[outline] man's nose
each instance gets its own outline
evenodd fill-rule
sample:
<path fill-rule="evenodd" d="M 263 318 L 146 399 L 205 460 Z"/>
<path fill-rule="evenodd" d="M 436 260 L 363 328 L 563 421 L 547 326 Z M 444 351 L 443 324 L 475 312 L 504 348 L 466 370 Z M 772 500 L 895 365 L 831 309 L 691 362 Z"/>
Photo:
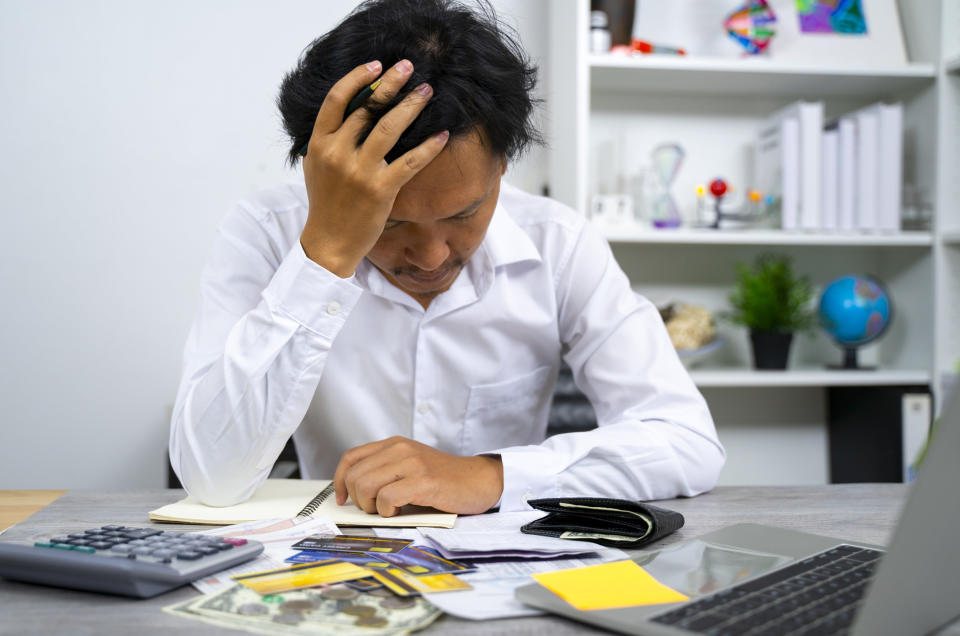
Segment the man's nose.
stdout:
<path fill-rule="evenodd" d="M 406 260 L 415 267 L 428 272 L 441 267 L 450 255 L 450 250 L 443 233 L 431 230 L 419 230 L 406 248 L 405 253 Z"/>

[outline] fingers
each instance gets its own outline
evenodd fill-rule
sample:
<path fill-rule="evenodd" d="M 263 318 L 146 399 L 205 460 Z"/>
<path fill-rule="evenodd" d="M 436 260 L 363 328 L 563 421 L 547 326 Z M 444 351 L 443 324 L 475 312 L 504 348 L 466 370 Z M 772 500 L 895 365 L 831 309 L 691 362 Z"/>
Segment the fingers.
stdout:
<path fill-rule="evenodd" d="M 373 61 L 355 68 L 335 83 L 326 96 L 316 118 L 311 139 L 317 139 L 338 129 L 342 123 L 347 105 L 352 98 L 367 85 L 371 83 L 379 76 L 382 67 L 380 61 Z"/>
<path fill-rule="evenodd" d="M 380 118 L 367 137 L 362 146 L 361 151 L 366 160 L 382 160 L 393 147 L 407 128 L 419 115 L 430 100 L 433 94 L 432 87 L 426 83 L 422 83 L 405 96 L 403 100 Z"/>
<path fill-rule="evenodd" d="M 413 480 L 405 479 L 401 479 L 386 485 L 378 491 L 376 499 L 376 511 L 383 517 L 391 517 L 399 514 L 403 506 L 413 503 L 415 493 L 413 492 L 414 485 Z"/>
<path fill-rule="evenodd" d="M 390 163 L 385 172 L 385 176 L 394 187 L 398 189 L 403 186 L 435 158 L 445 147 L 449 138 L 449 131 L 442 131 L 433 135 L 416 147 L 410 150 Z"/>
<path fill-rule="evenodd" d="M 389 440 L 382 440 L 353 448 L 344 453 L 335 471 L 334 480 L 336 499 L 338 505 L 343 505 L 351 494 L 346 482 L 346 476 L 349 469 L 359 462 L 368 457 L 377 453 Z"/>

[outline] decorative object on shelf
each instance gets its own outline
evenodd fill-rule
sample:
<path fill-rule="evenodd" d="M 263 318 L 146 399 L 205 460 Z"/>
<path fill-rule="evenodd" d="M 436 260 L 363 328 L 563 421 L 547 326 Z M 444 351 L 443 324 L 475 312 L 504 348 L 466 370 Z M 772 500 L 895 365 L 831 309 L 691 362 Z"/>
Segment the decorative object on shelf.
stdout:
<path fill-rule="evenodd" d="M 606 15 L 611 42 L 611 48 L 621 45 L 629 48 L 631 43 L 636 3 L 636 0 L 591 0 L 590 7 L 592 12 L 600 11 Z"/>
<path fill-rule="evenodd" d="M 611 35 L 608 26 L 608 21 L 607 14 L 603 11 L 591 11 L 590 16 L 590 52 L 594 54 L 603 54 L 608 52 L 611 47 Z"/>
<path fill-rule="evenodd" d="M 708 189 L 701 185 L 696 186 L 697 204 L 697 217 L 702 227 L 708 227 L 714 229 L 720 229 L 722 221 L 735 221 L 754 225 L 758 224 L 768 217 L 772 208 L 773 199 L 769 196 L 765 196 L 757 190 L 751 189 L 747 190 L 745 198 L 737 203 L 724 205 L 724 198 L 733 191 L 723 178 L 716 178 L 710 182 Z M 707 190 L 713 199 L 713 206 L 709 211 L 706 201 Z"/>
<path fill-rule="evenodd" d="M 682 48 L 677 48 L 661 44 L 657 44 L 644 40 L 632 38 L 632 49 L 635 54 L 638 53 L 642 55 L 651 54 L 661 54 L 685 56 L 687 52 Z"/>
<path fill-rule="evenodd" d="M 758 257 L 752 268 L 741 262 L 736 265 L 737 280 L 734 291 L 729 297 L 733 310 L 726 316 L 732 323 L 749 327 L 755 368 L 760 369 L 785 369 L 794 333 L 811 330 L 816 325 L 816 314 L 810 305 L 814 295 L 812 285 L 808 277 L 795 275 L 790 257 L 774 254 L 764 254 Z"/>
<path fill-rule="evenodd" d="M 685 151 L 679 144 L 671 143 L 664 143 L 655 147 L 650 156 L 650 168 L 645 172 L 644 185 L 644 198 L 650 214 L 653 226 L 657 228 L 676 228 L 682 224 L 682 219 L 672 194 L 671 188 L 682 165 L 685 155 Z"/>
<path fill-rule="evenodd" d="M 867 26 L 860 0 L 795 0 L 799 19 L 800 30 L 804 33 L 858 34 L 867 33 Z"/>
<path fill-rule="evenodd" d="M 773 11 L 765 0 L 747 0 L 747 2 L 730 14 L 724 22 L 724 26 L 731 38 L 742 46 L 748 54 L 755 55 L 765 51 L 775 34 L 774 25 L 777 19 Z"/>
<path fill-rule="evenodd" d="M 848 369 L 865 369 L 874 368 L 857 365 L 857 348 L 880 338 L 889 327 L 892 317 L 892 303 L 884 285 L 876 278 L 864 275 L 846 275 L 833 280 L 823 291 L 820 297 L 818 313 L 820 324 L 835 342 L 844 349 L 843 365 L 831 365 L 831 368 Z"/>
<path fill-rule="evenodd" d="M 593 196 L 591 201 L 590 218 L 595 224 L 614 227 L 627 225 L 633 223 L 634 205 L 633 197 L 626 194 L 601 194 Z"/>
<path fill-rule="evenodd" d="M 672 343 L 685 366 L 692 367 L 704 361 L 709 355 L 722 348 L 724 343 L 722 338 L 717 337 L 713 314 L 705 307 L 678 302 L 669 304 L 659 309 Z"/>

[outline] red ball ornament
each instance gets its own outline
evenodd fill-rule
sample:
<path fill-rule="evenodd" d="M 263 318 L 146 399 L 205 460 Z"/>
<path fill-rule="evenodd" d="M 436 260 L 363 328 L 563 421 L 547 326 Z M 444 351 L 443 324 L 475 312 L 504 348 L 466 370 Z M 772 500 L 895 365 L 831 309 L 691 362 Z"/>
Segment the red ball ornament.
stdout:
<path fill-rule="evenodd" d="M 710 190 L 711 194 L 718 198 L 724 196 L 727 191 L 727 186 L 726 182 L 722 179 L 718 178 L 713 180 L 710 184 Z"/>

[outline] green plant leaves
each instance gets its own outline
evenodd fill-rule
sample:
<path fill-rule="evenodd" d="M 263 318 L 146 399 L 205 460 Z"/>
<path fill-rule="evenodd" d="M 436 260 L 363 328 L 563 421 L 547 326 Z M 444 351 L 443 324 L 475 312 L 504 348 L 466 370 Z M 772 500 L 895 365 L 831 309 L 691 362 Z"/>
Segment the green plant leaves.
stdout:
<path fill-rule="evenodd" d="M 795 275 L 790 257 L 774 254 L 764 254 L 758 257 L 752 268 L 742 262 L 736 265 L 737 282 L 734 291 L 728 298 L 734 310 L 725 316 L 733 323 L 743 325 L 752 330 L 783 332 L 797 332 L 811 330 L 816 324 L 816 313 L 810 304 L 815 293 L 808 277 Z"/>

